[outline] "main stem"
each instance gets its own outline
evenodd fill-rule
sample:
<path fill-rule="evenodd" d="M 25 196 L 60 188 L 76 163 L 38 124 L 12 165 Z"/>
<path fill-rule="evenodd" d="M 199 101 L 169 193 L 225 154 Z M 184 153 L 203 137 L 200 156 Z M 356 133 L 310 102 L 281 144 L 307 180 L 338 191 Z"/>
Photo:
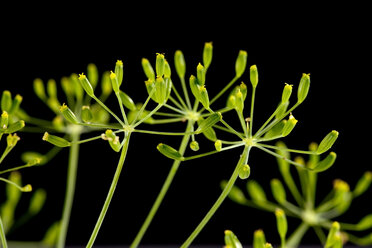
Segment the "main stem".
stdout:
<path fill-rule="evenodd" d="M 178 170 L 181 161 L 175 160 L 163 185 L 160 192 L 157 197 L 149 213 L 141 227 L 140 230 L 134 240 L 130 246 L 130 248 L 137 248 L 147 230 L 159 208 L 172 182 Z M 183 137 L 179 150 L 179 153 L 183 156 L 187 147 L 188 141 L 189 143 L 190 135 L 188 134 Z M 187 133 L 191 132 L 192 126 L 194 124 L 189 121 L 185 132 Z"/>
<path fill-rule="evenodd" d="M 125 141 L 124 142 L 117 168 L 116 170 L 108 193 L 104 204 L 100 214 L 93 231 L 86 247 L 88 248 L 92 247 L 94 243 L 99 231 L 106 214 L 113 196 L 120 176 L 123 167 L 127 152 L 131 133 L 126 133 Z"/>
<path fill-rule="evenodd" d="M 60 248 L 64 248 L 66 240 L 67 232 L 71 214 L 71 212 L 75 190 L 76 180 L 77 169 L 78 165 L 79 151 L 79 144 L 74 142 L 79 141 L 80 137 L 80 132 L 76 132 L 71 134 L 73 142 L 70 148 L 68 167 L 67 178 L 66 192 L 60 229 L 58 238 L 57 247 Z"/>
<path fill-rule="evenodd" d="M 234 171 L 226 185 L 222 193 L 203 219 L 192 233 L 188 238 L 182 245 L 181 248 L 185 248 L 190 246 L 190 245 L 209 221 L 221 205 L 226 198 L 230 192 L 234 184 L 238 177 L 239 173 L 241 167 L 247 159 L 249 155 L 249 152 L 251 148 L 251 146 L 246 146 L 236 167 Z"/>
<path fill-rule="evenodd" d="M 5 233 L 3 223 L 1 217 L 0 218 L 0 235 L 1 243 L 3 248 L 7 248 L 8 247 L 7 244 Z"/>

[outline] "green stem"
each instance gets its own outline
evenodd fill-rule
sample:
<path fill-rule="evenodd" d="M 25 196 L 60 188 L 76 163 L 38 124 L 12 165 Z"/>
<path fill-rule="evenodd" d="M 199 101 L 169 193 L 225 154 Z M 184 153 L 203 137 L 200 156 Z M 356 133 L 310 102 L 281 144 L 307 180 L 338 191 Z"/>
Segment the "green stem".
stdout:
<path fill-rule="evenodd" d="M 138 246 L 147 230 L 159 208 L 176 174 L 178 169 L 181 162 L 182 161 L 175 160 L 163 185 L 147 217 L 146 218 L 134 240 L 130 246 L 130 248 L 134 248 Z M 179 153 L 183 156 L 187 147 L 188 141 L 189 143 L 190 135 L 188 134 L 183 137 L 179 150 Z M 192 127 L 192 122 L 189 121 L 187 127 L 185 131 L 187 133 L 191 131 Z"/>
<path fill-rule="evenodd" d="M 3 248 L 7 248 L 8 247 L 7 244 L 5 233 L 3 223 L 1 217 L 0 218 L 0 233 L 1 243 Z"/>
<path fill-rule="evenodd" d="M 186 86 L 185 80 L 184 77 L 180 77 L 180 81 L 181 81 L 182 88 L 186 101 L 188 108 L 191 109 L 191 104 L 190 100 Z"/>
<path fill-rule="evenodd" d="M 175 94 L 179 101 L 182 105 L 184 109 L 188 109 L 188 108 L 180 95 L 174 85 L 173 83 L 172 86 L 173 91 Z M 191 106 L 190 107 L 191 109 Z"/>
<path fill-rule="evenodd" d="M 227 90 L 235 83 L 238 78 L 238 77 L 235 76 L 220 92 L 210 101 L 210 105 L 212 105 L 212 103 L 213 103 Z"/>
<path fill-rule="evenodd" d="M 78 165 L 79 151 L 79 145 L 80 144 L 76 143 L 71 145 L 69 156 L 67 179 L 66 192 L 63 210 L 61 224 L 58 238 L 57 247 L 61 248 L 65 247 L 67 232 L 70 219 L 73 202 L 75 190 L 76 180 L 77 169 Z M 77 142 L 80 137 L 80 133 L 72 133 L 71 136 L 73 142 Z"/>
<path fill-rule="evenodd" d="M 249 133 L 249 137 L 252 137 L 253 123 L 254 106 L 255 101 L 255 97 L 256 87 L 253 87 L 251 99 L 251 103 L 250 116 L 250 124 Z"/>
<path fill-rule="evenodd" d="M 251 146 L 246 146 L 234 171 L 226 185 L 226 186 L 223 191 L 207 214 L 188 238 L 182 245 L 181 248 L 185 248 L 190 246 L 190 245 L 193 241 L 198 235 L 209 221 L 221 205 L 226 198 L 230 192 L 234 184 L 238 177 L 240 169 L 244 162 L 248 159 L 249 153 Z"/>
<path fill-rule="evenodd" d="M 108 193 L 102 209 L 100 214 L 93 231 L 86 247 L 88 248 L 92 247 L 98 234 L 100 228 L 104 219 L 115 191 L 118 182 L 124 163 L 127 153 L 130 137 L 131 133 L 127 133 L 125 139 L 123 147 L 121 153 L 117 168 L 116 170 Z"/>
<path fill-rule="evenodd" d="M 119 104 L 122 115 L 124 122 L 124 123 L 128 125 L 129 124 L 128 121 L 123 105 L 120 95 L 120 93 L 118 92 L 114 94 L 116 95 L 116 96 Z"/>
<path fill-rule="evenodd" d="M 309 225 L 305 223 L 301 223 L 300 225 L 293 233 L 289 238 L 287 241 L 287 247 L 290 248 L 294 248 L 298 247 L 299 244 L 302 238 L 308 229 L 309 227 Z"/>
<path fill-rule="evenodd" d="M 102 107 L 116 119 L 120 124 L 120 125 L 124 127 L 125 125 L 121 119 L 114 113 L 101 101 L 97 98 L 98 97 L 93 96 L 93 99 Z"/>
<path fill-rule="evenodd" d="M 143 122 L 147 120 L 149 118 L 160 109 L 163 105 L 164 104 L 158 104 L 154 109 L 143 118 L 141 119 L 133 125 L 133 128 L 137 127 L 139 125 Z"/>

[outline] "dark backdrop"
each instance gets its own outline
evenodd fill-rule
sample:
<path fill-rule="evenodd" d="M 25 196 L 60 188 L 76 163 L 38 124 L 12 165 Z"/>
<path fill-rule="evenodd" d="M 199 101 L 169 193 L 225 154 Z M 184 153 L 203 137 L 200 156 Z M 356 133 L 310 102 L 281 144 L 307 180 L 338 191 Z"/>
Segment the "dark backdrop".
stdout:
<path fill-rule="evenodd" d="M 214 46 L 213 62 L 208 73 L 207 85 L 210 96 L 217 92 L 234 76 L 234 63 L 240 49 L 248 51 L 248 65 L 257 64 L 260 80 L 257 90 L 255 120 L 262 123 L 271 114 L 280 98 L 284 82 L 297 86 L 302 73 L 310 73 L 312 83 L 308 98 L 294 113 L 299 122 L 291 137 L 284 140 L 293 147 L 305 150 L 310 142 L 319 141 L 333 128 L 341 133 L 333 149 L 339 156 L 334 167 L 319 176 L 319 195 L 325 195 L 332 187 L 332 179 L 341 178 L 349 182 L 352 188 L 363 172 L 372 168 L 368 159 L 369 120 L 370 94 L 368 86 L 370 80 L 367 42 L 363 14 L 352 18 L 349 14 L 354 10 L 341 6 L 321 10 L 301 8 L 271 15 L 265 11 L 255 16 L 255 7 L 243 8 L 231 4 L 212 11 L 212 6 L 181 6 L 168 11 L 157 5 L 150 11 L 125 7 L 114 7 L 106 4 L 97 12 L 71 5 L 61 13 L 54 7 L 47 10 L 18 12 L 2 21 L 1 76 L 1 90 L 8 89 L 25 97 L 22 107 L 40 117 L 51 118 L 51 114 L 32 93 L 32 82 L 37 76 L 45 80 L 53 78 L 59 81 L 62 76 L 84 72 L 88 63 L 95 63 L 100 71 L 112 70 L 117 59 L 124 61 L 124 78 L 123 89 L 137 101 L 145 100 L 144 75 L 141 68 L 141 58 L 146 57 L 153 61 L 157 52 L 164 53 L 172 65 L 174 52 L 179 49 L 183 50 L 187 63 L 187 75 L 194 73 L 197 63 L 201 61 L 204 42 L 212 41 Z M 115 195 L 97 240 L 97 244 L 127 244 L 131 242 L 145 217 L 171 166 L 171 161 L 157 153 L 155 147 L 161 141 L 177 147 L 181 139 L 135 134 L 132 139 L 128 157 Z M 183 164 L 164 202 L 142 242 L 148 244 L 181 244 L 220 194 L 220 181 L 229 178 L 240 152 L 236 150 Z M 97 218 L 114 173 L 118 157 L 105 142 L 98 141 L 82 145 L 75 200 L 67 244 L 85 244 Z M 9 238 L 39 239 L 48 226 L 60 217 L 64 195 L 67 155 L 67 149 L 47 165 L 22 171 L 25 182 L 47 189 L 49 199 L 40 215 Z M 232 229 L 244 243 L 251 243 L 253 231 L 262 227 L 271 242 L 278 243 L 274 215 L 237 205 L 227 200 L 195 241 L 204 244 L 222 244 L 224 229 Z M 252 179 L 258 180 L 268 191 L 270 178 L 279 176 L 275 159 L 257 150 L 252 152 L 250 162 Z M 23 136 L 18 151 L 35 149 L 45 153 L 51 146 L 42 142 L 40 134 L 19 134 Z M 356 201 L 352 211 L 340 220 L 357 221 L 371 209 L 371 201 L 367 196 Z M 212 144 L 199 138 L 203 152 L 214 148 Z M 303 242 L 309 244 L 318 243 L 314 234 L 310 233 Z M 289 227 L 292 231 L 298 224 L 297 220 L 289 218 Z M 11 157 L 15 164 L 19 161 L 16 150 Z M 242 80 L 249 84 L 248 74 L 244 73 Z M 183 130 L 183 125 L 171 125 L 177 130 Z M 245 182 L 239 181 L 238 185 L 244 187 Z M 117 110 L 114 99 L 110 103 Z"/>

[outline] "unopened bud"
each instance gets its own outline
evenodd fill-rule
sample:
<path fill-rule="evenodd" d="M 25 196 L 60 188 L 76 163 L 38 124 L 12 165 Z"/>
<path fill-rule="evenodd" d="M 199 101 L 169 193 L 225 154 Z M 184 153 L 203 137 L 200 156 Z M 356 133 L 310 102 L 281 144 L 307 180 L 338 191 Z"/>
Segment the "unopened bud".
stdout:
<path fill-rule="evenodd" d="M 94 97 L 94 91 L 92 86 L 89 81 L 87 77 L 82 73 L 83 74 L 79 74 L 79 78 L 78 78 L 80 82 L 81 85 L 85 91 L 90 97 Z"/>
<path fill-rule="evenodd" d="M 11 92 L 7 90 L 4 90 L 1 99 L 1 107 L 2 111 L 7 111 L 9 114 L 9 112 L 11 109 L 12 105 L 12 101 Z"/>
<path fill-rule="evenodd" d="M 164 75 L 165 65 L 165 59 L 164 54 L 157 53 L 156 60 L 156 73 L 157 77 L 162 77 Z"/>
<path fill-rule="evenodd" d="M 3 111 L 2 115 L 1 113 L 0 126 L 0 130 L 4 130 L 7 129 L 9 121 L 9 116 L 7 112 L 5 111 Z"/>
<path fill-rule="evenodd" d="M 333 222 L 330 229 L 327 237 L 326 242 L 324 247 L 327 248 L 328 248 L 332 247 L 336 240 L 335 238 L 336 234 L 340 231 L 340 225 L 337 221 Z"/>
<path fill-rule="evenodd" d="M 20 139 L 16 134 L 9 134 L 7 137 L 7 147 L 10 148 L 15 146 Z"/>
<path fill-rule="evenodd" d="M 292 116 L 294 115 L 290 115 L 288 120 L 285 124 L 282 131 L 282 136 L 285 137 L 290 134 L 292 130 L 293 130 L 295 126 L 298 121 Z"/>
<path fill-rule="evenodd" d="M 222 141 L 220 140 L 216 140 L 214 144 L 215 148 L 217 151 L 221 151 L 222 147 Z"/>
<path fill-rule="evenodd" d="M 130 110 L 134 111 L 138 109 L 137 108 L 134 102 L 131 97 L 122 91 L 120 91 L 119 95 L 124 106 Z"/>
<path fill-rule="evenodd" d="M 208 93 L 205 87 L 206 86 L 200 86 L 202 87 L 198 87 L 199 93 L 199 99 L 198 99 L 202 104 L 205 107 L 203 108 L 209 109 L 209 98 Z"/>
<path fill-rule="evenodd" d="M 206 72 L 204 67 L 200 62 L 197 67 L 197 77 L 199 84 L 199 85 L 204 86 L 205 82 Z"/>
<path fill-rule="evenodd" d="M 65 119 L 69 122 L 73 124 L 78 124 L 79 122 L 79 121 L 75 115 L 72 111 L 67 105 L 63 104 L 60 108 L 60 111 Z"/>
<path fill-rule="evenodd" d="M 12 114 L 12 113 L 16 113 L 19 109 L 21 103 L 23 99 L 23 97 L 21 95 L 17 94 L 14 99 L 12 105 L 12 106 L 9 113 Z"/>
<path fill-rule="evenodd" d="M 180 78 L 184 78 L 186 70 L 186 65 L 183 53 L 179 50 L 178 49 L 175 53 L 174 57 L 174 61 L 176 70 L 177 73 Z"/>
<path fill-rule="evenodd" d="M 23 187 L 21 189 L 22 192 L 31 192 L 32 190 L 32 186 L 29 184 L 28 184 Z"/>
<path fill-rule="evenodd" d="M 83 107 L 82 105 L 81 116 L 82 120 L 85 122 L 89 122 L 93 119 L 93 115 L 91 110 L 90 107 L 91 106 L 84 105 Z"/>
<path fill-rule="evenodd" d="M 282 103 L 284 103 L 288 102 L 292 92 L 292 87 L 293 89 L 292 85 L 286 84 L 285 84 L 282 94 Z"/>
<path fill-rule="evenodd" d="M 275 214 L 277 222 L 277 227 L 279 235 L 280 236 L 282 240 L 284 240 L 288 229 L 288 226 L 286 216 L 283 210 L 281 209 L 276 209 Z"/>
<path fill-rule="evenodd" d="M 117 136 L 116 135 L 112 130 L 108 129 L 105 133 L 105 136 L 109 143 L 111 147 L 115 152 L 119 152 L 121 147 L 120 140 L 119 142 L 119 137 Z"/>
<path fill-rule="evenodd" d="M 22 120 L 20 120 L 16 122 L 9 125 L 8 128 L 3 132 L 6 133 L 14 133 L 20 130 L 25 126 L 25 122 Z"/>
<path fill-rule="evenodd" d="M 319 145 L 317 150 L 317 154 L 321 154 L 325 152 L 331 148 L 337 139 L 339 134 L 337 131 L 333 130 L 323 138 L 323 139 Z"/>
<path fill-rule="evenodd" d="M 226 247 L 233 248 L 242 248 L 242 246 L 240 242 L 236 236 L 233 232 L 229 230 L 225 230 L 224 234 L 224 239 Z"/>
<path fill-rule="evenodd" d="M 153 82 L 155 79 L 155 74 L 153 68 L 148 60 L 149 59 L 143 58 L 142 61 L 142 67 L 144 71 L 145 74 L 150 81 L 150 78 Z"/>
<path fill-rule="evenodd" d="M 256 65 L 252 65 L 250 68 L 250 80 L 253 88 L 257 88 L 256 87 L 258 83 L 258 74 L 257 67 Z"/>
<path fill-rule="evenodd" d="M 46 100 L 45 88 L 43 82 L 40 78 L 38 78 L 33 81 L 33 87 L 34 91 L 37 96 L 38 97 L 42 100 Z"/>
<path fill-rule="evenodd" d="M 353 194 L 355 197 L 360 195 L 364 193 L 370 186 L 372 181 L 372 172 L 370 171 L 368 171 L 363 174 L 363 175 L 358 181 L 353 192 Z"/>
<path fill-rule="evenodd" d="M 71 143 L 65 139 L 54 135 L 51 135 L 47 132 L 45 132 L 42 139 L 58 147 L 66 147 L 71 146 Z"/>
<path fill-rule="evenodd" d="M 266 195 L 264 191 L 260 185 L 255 181 L 253 180 L 249 180 L 247 184 L 247 190 L 250 196 L 255 202 L 260 203 L 266 202 Z"/>
<path fill-rule="evenodd" d="M 220 112 L 216 112 L 212 114 L 209 117 L 202 121 L 200 123 L 196 131 L 194 132 L 199 133 L 200 133 L 207 129 L 212 127 L 214 125 L 221 120 L 222 120 L 222 114 Z"/>
<path fill-rule="evenodd" d="M 57 85 L 55 80 L 53 79 L 49 79 L 47 82 L 47 91 L 49 98 L 56 99 L 57 99 Z"/>
<path fill-rule="evenodd" d="M 199 143 L 198 142 L 194 140 L 194 142 L 193 140 L 190 144 L 190 149 L 194 151 L 198 151 L 199 149 Z"/>
<path fill-rule="evenodd" d="M 235 67 L 236 77 L 240 77 L 244 72 L 246 67 L 247 61 L 247 52 L 242 50 L 240 50 L 235 65 Z"/>
<path fill-rule="evenodd" d="M 213 55 L 213 46 L 212 42 L 206 42 L 204 46 L 203 55 L 203 63 L 206 71 L 208 69 L 211 63 Z"/>
<path fill-rule="evenodd" d="M 304 101 L 307 96 L 310 86 L 310 74 L 305 74 L 305 72 L 302 76 L 298 89 L 297 95 L 298 97 L 298 102 L 300 103 Z"/>
<path fill-rule="evenodd" d="M 239 171 L 239 178 L 243 180 L 248 178 L 250 175 L 250 166 L 247 164 L 243 164 L 245 165 L 242 165 Z"/>
<path fill-rule="evenodd" d="M 270 183 L 271 187 L 271 190 L 273 195 L 275 199 L 278 203 L 283 204 L 286 200 L 286 193 L 283 185 L 280 180 L 276 179 L 272 179 Z"/>
<path fill-rule="evenodd" d="M 261 229 L 259 229 L 255 231 L 253 237 L 253 248 L 265 248 L 266 241 L 264 233 Z"/>
<path fill-rule="evenodd" d="M 117 60 L 116 64 L 115 65 L 115 69 L 114 71 L 117 77 L 117 79 L 119 86 L 119 88 L 123 81 L 123 62 L 121 60 Z"/>
<path fill-rule="evenodd" d="M 171 159 L 178 160 L 182 160 L 182 155 L 176 150 L 170 146 L 162 143 L 159 143 L 157 147 L 158 151 L 164 155 L 165 156 Z"/>
<path fill-rule="evenodd" d="M 119 84 L 117 76 L 114 72 L 111 71 L 110 74 L 110 78 L 113 90 L 115 93 L 119 93 L 120 89 L 119 88 Z"/>
<path fill-rule="evenodd" d="M 333 165 L 335 161 L 337 156 L 336 153 L 332 152 L 330 152 L 327 157 L 318 163 L 312 170 L 312 171 L 316 172 L 320 172 L 324 171 L 328 169 Z"/>

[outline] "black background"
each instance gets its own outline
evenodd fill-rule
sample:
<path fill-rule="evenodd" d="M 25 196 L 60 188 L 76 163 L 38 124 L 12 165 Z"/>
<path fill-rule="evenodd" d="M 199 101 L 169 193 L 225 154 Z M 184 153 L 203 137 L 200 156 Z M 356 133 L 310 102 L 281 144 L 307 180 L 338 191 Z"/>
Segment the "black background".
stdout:
<path fill-rule="evenodd" d="M 243 8 L 237 4 L 222 5 L 215 8 L 211 5 L 173 6 L 171 10 L 160 4 L 147 9 L 106 4 L 98 5 L 100 11 L 93 11 L 83 6 L 38 6 L 40 10 L 17 10 L 2 20 L 1 76 L 1 90 L 7 89 L 24 96 L 23 108 L 38 117 L 53 118 L 52 114 L 32 93 L 32 81 L 38 77 L 46 80 L 86 71 L 87 63 L 95 63 L 100 71 L 112 70 L 117 59 L 124 61 L 124 82 L 122 88 L 136 101 L 145 101 L 146 91 L 143 83 L 145 79 L 140 63 L 142 56 L 154 61 L 156 52 L 164 53 L 169 62 L 173 64 L 173 54 L 178 49 L 183 51 L 187 64 L 187 75 L 194 73 L 197 63 L 201 61 L 204 42 L 212 41 L 214 46 L 213 60 L 206 85 L 211 96 L 216 93 L 234 76 L 234 63 L 239 50 L 248 51 L 248 65 L 257 64 L 260 80 L 257 90 L 255 118 L 257 123 L 265 121 L 279 101 L 284 82 L 297 86 L 302 73 L 310 73 L 312 82 L 308 98 L 293 114 L 300 121 L 290 137 L 285 140 L 289 146 L 305 150 L 311 141 L 319 142 L 333 128 L 341 133 L 333 149 L 339 156 L 334 167 L 319 176 L 319 195 L 324 196 L 332 187 L 332 179 L 341 178 L 349 182 L 352 188 L 363 172 L 372 169 L 368 157 L 370 98 L 370 57 L 365 19 L 360 7 L 358 11 L 348 6 L 282 6 L 287 11 L 278 11 L 275 6 L 269 6 L 260 12 L 252 5 Z M 97 244 L 129 244 L 135 236 L 170 169 L 171 162 L 155 151 L 156 144 L 165 141 L 176 148 L 181 139 L 135 134 L 132 138 L 126 163 L 110 208 L 97 239 Z M 179 244 L 185 240 L 220 194 L 219 182 L 223 179 L 228 179 L 239 157 L 239 150 L 235 150 L 182 165 L 166 198 L 143 241 L 144 244 Z M 84 245 L 88 240 L 108 190 L 118 158 L 105 142 L 95 141 L 81 146 L 76 194 L 67 241 L 68 244 Z M 63 203 L 68 152 L 64 149 L 59 156 L 47 165 L 22 171 L 25 183 L 48 190 L 48 201 L 39 216 L 8 239 L 39 240 L 50 224 L 60 217 Z M 279 243 L 274 215 L 237 205 L 227 200 L 195 241 L 201 244 L 222 244 L 224 229 L 232 229 L 244 243 L 250 244 L 254 229 L 262 228 L 272 243 Z M 274 158 L 255 149 L 250 157 L 251 178 L 261 182 L 269 197 L 269 179 L 279 176 Z M 52 147 L 42 142 L 42 134 L 22 134 L 22 141 L 9 157 L 8 164 L 19 164 L 19 151 L 28 150 L 47 151 Z M 351 211 L 339 220 L 355 222 L 371 210 L 371 201 L 369 196 L 356 200 Z M 213 149 L 213 144 L 199 137 L 202 152 Z M 314 234 L 310 233 L 303 239 L 306 244 L 319 244 Z M 292 231 L 298 224 L 297 220 L 289 218 L 289 227 Z M 185 129 L 181 124 L 173 125 L 175 131 Z M 118 111 L 115 99 L 110 99 L 111 106 Z M 242 80 L 249 84 L 248 74 L 244 73 Z M 239 181 L 238 185 L 244 187 L 245 182 Z"/>

